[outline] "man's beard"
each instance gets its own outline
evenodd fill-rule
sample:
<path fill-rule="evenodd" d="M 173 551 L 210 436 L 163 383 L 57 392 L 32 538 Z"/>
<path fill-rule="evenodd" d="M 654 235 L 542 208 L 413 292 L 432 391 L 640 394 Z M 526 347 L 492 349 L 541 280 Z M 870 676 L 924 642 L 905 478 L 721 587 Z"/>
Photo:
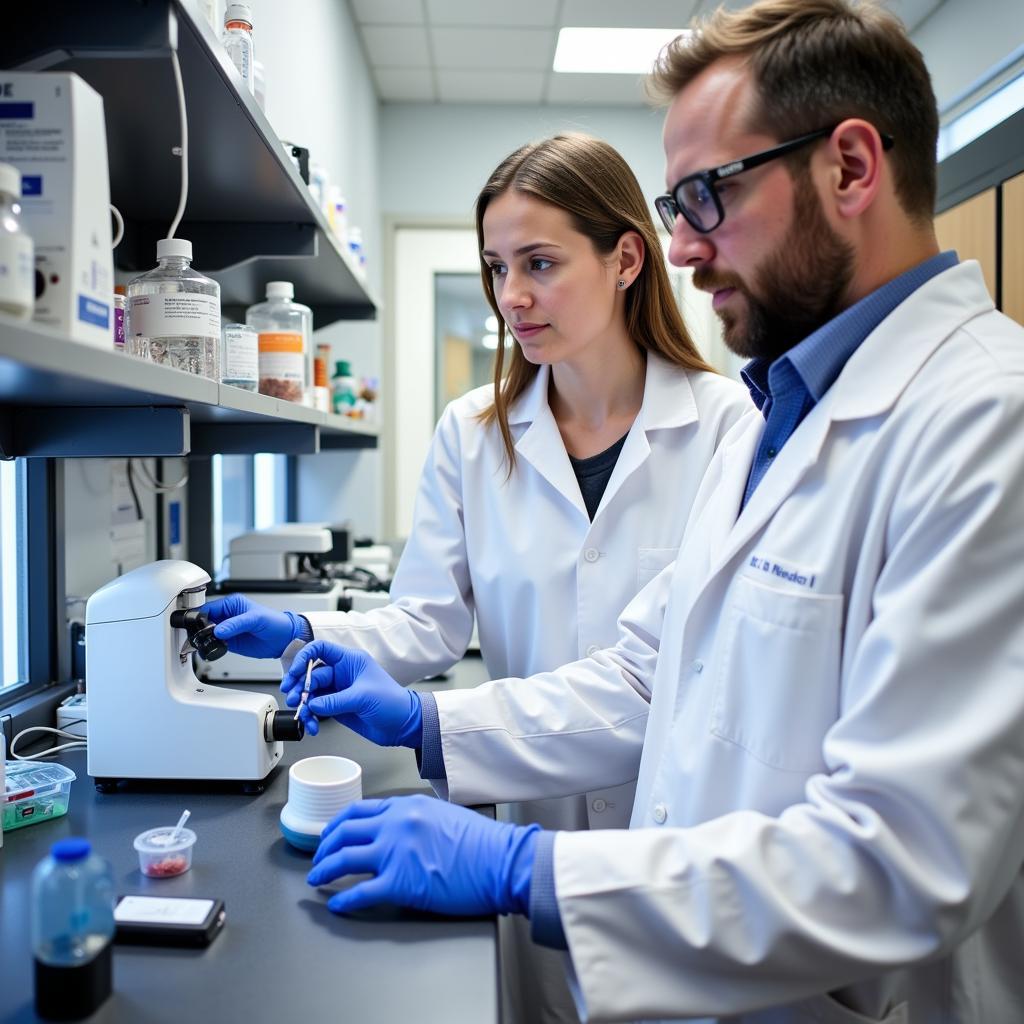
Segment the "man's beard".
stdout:
<path fill-rule="evenodd" d="M 692 283 L 703 290 L 717 290 L 728 287 L 735 288 L 746 300 L 745 318 L 726 308 L 719 312 L 726 345 L 740 357 L 774 360 L 840 313 L 853 272 L 854 249 L 840 238 L 827 222 L 807 171 L 793 176 L 797 195 L 792 225 L 774 255 L 767 258 L 753 274 L 754 287 L 750 288 L 737 277 L 716 274 L 713 269 L 696 268 Z"/>

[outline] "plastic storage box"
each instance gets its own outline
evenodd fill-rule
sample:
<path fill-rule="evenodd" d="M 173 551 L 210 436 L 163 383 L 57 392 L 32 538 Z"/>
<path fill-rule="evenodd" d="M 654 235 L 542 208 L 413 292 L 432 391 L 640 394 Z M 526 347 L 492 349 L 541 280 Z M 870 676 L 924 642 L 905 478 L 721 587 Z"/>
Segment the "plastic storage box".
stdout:
<path fill-rule="evenodd" d="M 77 777 L 74 771 L 60 764 L 28 761 L 6 761 L 5 793 L 2 808 L 2 830 L 9 831 L 62 816 L 68 811 L 71 784 Z"/>

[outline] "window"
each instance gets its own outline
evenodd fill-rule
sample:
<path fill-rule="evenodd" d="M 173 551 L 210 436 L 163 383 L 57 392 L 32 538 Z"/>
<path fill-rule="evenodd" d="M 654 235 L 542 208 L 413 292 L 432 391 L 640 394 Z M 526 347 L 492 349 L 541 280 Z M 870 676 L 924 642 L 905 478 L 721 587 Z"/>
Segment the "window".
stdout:
<path fill-rule="evenodd" d="M 25 540 L 25 460 L 0 462 L 0 671 L 0 689 L 27 679 L 26 579 Z"/>
<path fill-rule="evenodd" d="M 938 157 L 940 161 L 964 147 L 1024 107 L 1024 74 L 1022 74 L 942 127 L 939 134 Z"/>
<path fill-rule="evenodd" d="M 253 528 L 254 516 L 253 488 L 254 460 L 250 455 L 215 455 L 212 459 L 213 530 L 213 567 L 211 572 L 215 579 L 222 579 L 229 575 L 226 564 L 231 539 Z"/>

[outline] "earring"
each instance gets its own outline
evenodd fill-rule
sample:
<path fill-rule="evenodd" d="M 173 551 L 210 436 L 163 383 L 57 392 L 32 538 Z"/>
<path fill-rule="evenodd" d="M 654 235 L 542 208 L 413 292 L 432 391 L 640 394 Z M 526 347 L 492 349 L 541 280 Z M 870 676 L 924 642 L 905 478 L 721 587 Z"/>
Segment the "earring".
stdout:
<path fill-rule="evenodd" d="M 619 279 L 617 283 L 618 290 L 621 290 L 625 288 L 626 284 L 625 279 Z"/>

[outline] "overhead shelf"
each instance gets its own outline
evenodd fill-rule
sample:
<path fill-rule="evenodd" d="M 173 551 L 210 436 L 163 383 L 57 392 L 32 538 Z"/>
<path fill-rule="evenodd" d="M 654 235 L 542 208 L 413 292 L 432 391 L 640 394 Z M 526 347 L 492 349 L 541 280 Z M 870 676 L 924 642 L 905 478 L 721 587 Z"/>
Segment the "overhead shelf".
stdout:
<path fill-rule="evenodd" d="M 189 0 L 114 0 L 85 4 L 77 0 L 53 0 L 46 4 L 19 4 L 6 11 L 4 30 L 0 34 L 0 67 L 74 71 L 92 85 L 104 98 L 112 199 L 126 221 L 126 234 L 115 255 L 118 268 L 126 272 L 146 270 L 155 264 L 155 240 L 166 235 L 179 199 L 180 161 L 172 152 L 178 144 L 177 97 L 169 54 L 177 50 L 184 84 L 189 131 L 189 196 L 184 218 L 177 235 L 193 242 L 196 268 L 220 281 L 224 314 L 238 319 L 246 306 L 263 300 L 267 281 L 284 279 L 294 282 L 296 298 L 312 308 L 317 329 L 340 319 L 374 319 L 377 306 L 361 272 L 338 242 L 267 119 L 247 90 L 206 19 Z"/>
<path fill-rule="evenodd" d="M 271 452 L 294 454 L 314 453 L 323 448 L 371 448 L 378 444 L 375 428 L 342 417 L 223 384 L 182 371 L 77 342 L 44 327 L 0 316 L 0 455 L 4 457 L 102 457 Z"/>

